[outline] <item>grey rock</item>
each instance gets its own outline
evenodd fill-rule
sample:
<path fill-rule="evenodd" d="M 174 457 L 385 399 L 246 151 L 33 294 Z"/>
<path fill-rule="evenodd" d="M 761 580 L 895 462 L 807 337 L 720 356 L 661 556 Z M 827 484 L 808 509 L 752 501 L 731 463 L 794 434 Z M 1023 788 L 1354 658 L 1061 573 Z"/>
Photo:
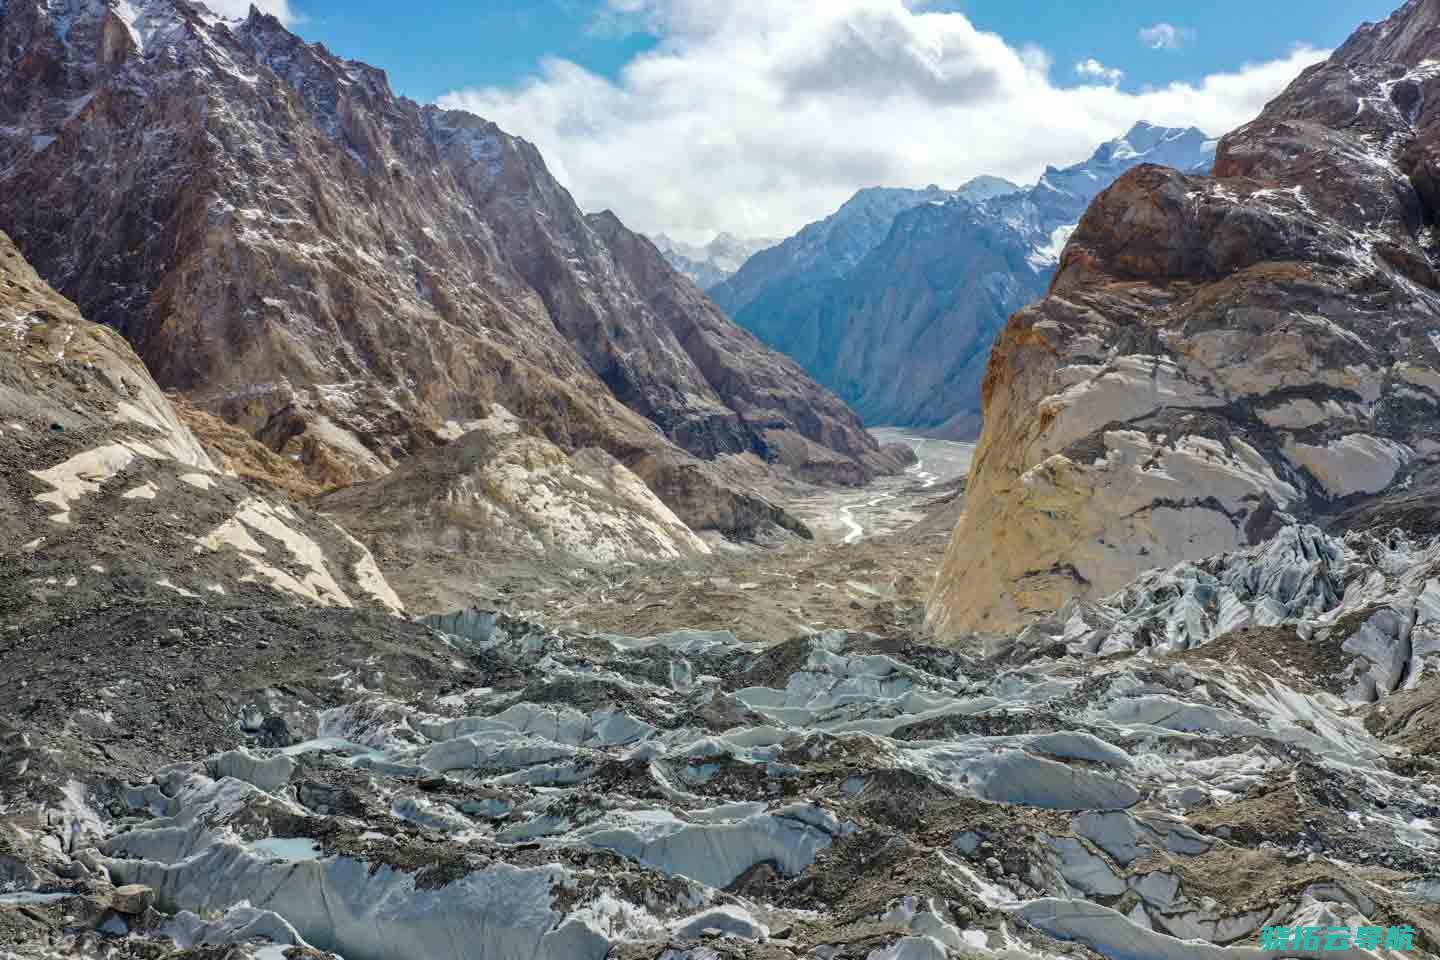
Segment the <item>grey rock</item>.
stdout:
<path fill-rule="evenodd" d="M 141 916 L 155 904 L 155 889 L 141 884 L 127 884 L 116 888 L 111 893 L 110 902 L 112 910 L 128 916 Z"/>
<path fill-rule="evenodd" d="M 997 341 L 987 379 L 985 426 L 967 492 L 969 499 L 930 602 L 928 623 L 944 638 L 1005 633 L 1069 601 L 1107 596 L 1143 572 L 1263 543 L 1289 521 L 1374 530 L 1388 517 L 1415 533 L 1433 533 L 1440 447 L 1440 345 L 1430 336 L 1440 322 L 1440 276 L 1432 265 L 1438 117 L 1414 105 L 1440 99 L 1430 62 L 1436 6 L 1416 0 L 1383 23 L 1359 31 L 1327 61 L 1305 71 L 1254 120 L 1222 138 L 1208 178 L 1149 164 L 1128 171 L 1091 203 L 1068 243 L 1047 299 L 1014 314 Z"/>

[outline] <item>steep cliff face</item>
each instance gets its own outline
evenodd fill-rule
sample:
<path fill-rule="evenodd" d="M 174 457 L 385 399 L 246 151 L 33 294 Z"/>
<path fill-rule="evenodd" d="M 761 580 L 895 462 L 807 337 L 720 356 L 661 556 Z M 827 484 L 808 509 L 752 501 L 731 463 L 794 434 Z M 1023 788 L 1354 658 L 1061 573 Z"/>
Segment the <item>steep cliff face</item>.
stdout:
<path fill-rule="evenodd" d="M 706 457 L 753 451 L 819 479 L 851 483 L 865 482 L 877 470 L 893 470 L 898 464 L 892 453 L 884 452 L 848 408 L 815 384 L 793 360 L 764 346 L 751 334 L 737 327 L 718 307 L 665 263 L 648 240 L 626 229 L 609 211 L 587 217 L 587 224 L 606 245 L 619 269 L 630 279 L 635 300 L 629 301 L 630 309 L 647 312 L 651 324 L 664 331 L 693 368 L 695 381 L 706 384 L 724 412 L 719 422 L 695 420 L 670 424 L 666 432 L 685 447 Z M 738 442 L 729 441 L 728 432 L 732 418 L 744 432 Z M 650 418 L 665 425 L 664 410 L 653 410 Z"/>
<path fill-rule="evenodd" d="M 1208 172 L 1216 144 L 1200 131 L 1138 123 L 1123 136 L 1102 144 L 1087 160 L 1061 169 L 1049 166 L 1035 184 L 1024 188 L 993 177 L 979 177 L 954 191 L 866 190 L 834 214 L 773 249 L 757 255 L 731 280 L 713 291 L 718 301 L 768 345 L 796 359 L 816 379 L 836 392 L 869 423 L 921 426 L 958 439 L 974 439 L 980 429 L 980 386 L 991 344 L 1010 313 L 1040 298 L 1051 280 L 1061 248 L 1090 201 L 1123 172 L 1143 163 L 1161 163 L 1192 172 Z"/>
<path fill-rule="evenodd" d="M 131 599 L 228 598 L 343 608 L 369 607 L 392 613 L 404 609 L 367 550 L 326 518 L 258 494 L 221 472 L 177 415 L 128 344 L 112 330 L 85 321 L 72 303 L 50 290 L 21 257 L 7 236 L 0 232 L 0 587 L 4 590 L 0 610 L 18 616 L 15 604 L 26 604 L 28 616 L 40 618 L 121 594 Z"/>
<path fill-rule="evenodd" d="M 1440 455 L 1440 283 L 1435 272 L 1435 174 L 1440 141 L 1440 6 L 1438 0 L 1413 0 L 1382 24 L 1364 26 L 1325 63 L 1308 69 L 1256 119 L 1220 142 L 1212 178 L 1147 165 L 1125 175 L 1091 205 L 1068 244 L 1047 299 L 1012 316 L 994 348 L 984 383 L 985 425 L 962 519 L 936 584 L 929 618 L 941 636 L 1004 630 L 1075 597 L 1108 593 L 1140 572 L 1258 542 L 1285 519 L 1352 513 L 1376 497 L 1405 487 Z"/>
<path fill-rule="evenodd" d="M 392 94 L 382 72 L 303 42 L 267 15 L 226 22 L 181 1 L 11 0 L 0 18 L 0 221 L 47 279 L 133 343 L 158 380 L 313 468 L 313 480 L 329 486 L 382 475 L 408 456 L 443 442 L 452 424 L 486 417 L 489 403 L 500 402 L 565 450 L 600 447 L 623 461 L 646 458 L 700 472 L 691 458 L 747 453 L 782 461 L 789 446 L 768 440 L 776 430 L 828 447 L 858 480 L 890 465 L 844 405 L 727 321 L 647 244 L 610 217 L 586 218 L 550 174 L 534 147 L 471 115 L 423 107 Z M 731 349 L 747 355 L 746 364 L 715 360 Z M 778 370 L 786 383 L 783 398 L 773 389 Z"/>

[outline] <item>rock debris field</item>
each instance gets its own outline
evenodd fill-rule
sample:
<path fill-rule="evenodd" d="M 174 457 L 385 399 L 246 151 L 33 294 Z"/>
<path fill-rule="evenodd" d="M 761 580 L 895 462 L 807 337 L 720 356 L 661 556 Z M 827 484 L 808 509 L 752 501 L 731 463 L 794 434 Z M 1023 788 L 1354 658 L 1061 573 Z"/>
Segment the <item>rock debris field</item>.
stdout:
<path fill-rule="evenodd" d="M 1440 649 L 1440 545 L 1290 526 L 1263 547 L 1156 574 L 970 654 L 861 633 L 823 632 L 764 647 L 723 632 L 683 631 L 646 638 L 570 633 L 477 610 L 411 622 L 358 611 L 233 612 L 227 620 L 185 602 L 118 614 L 175 638 L 175 647 L 48 655 L 67 641 L 6 642 L 3 664 L 26 688 L 1 713 L 0 956 L 266 958 L 688 958 L 1237 958 L 1312 954 L 1258 949 L 1263 927 L 1412 925 L 1414 951 L 1325 951 L 1326 956 L 1434 956 L 1440 933 L 1434 683 L 1423 664 Z M 177 692 L 169 707 L 125 692 L 136 672 L 185 684 L 184 663 L 223 657 L 250 677 Z M 145 768 L 145 758 L 170 753 L 176 761 Z"/>

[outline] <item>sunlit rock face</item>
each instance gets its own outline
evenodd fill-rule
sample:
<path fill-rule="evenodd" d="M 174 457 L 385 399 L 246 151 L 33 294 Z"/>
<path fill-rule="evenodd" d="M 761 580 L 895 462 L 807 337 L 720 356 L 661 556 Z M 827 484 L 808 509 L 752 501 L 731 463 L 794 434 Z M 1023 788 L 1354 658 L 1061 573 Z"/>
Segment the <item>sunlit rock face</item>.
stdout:
<path fill-rule="evenodd" d="M 1048 298 L 1012 317 L 996 343 L 984 384 L 985 422 L 967 504 L 931 599 L 929 620 L 941 636 L 1002 632 L 1074 598 L 1104 595 L 1142 572 L 1260 541 L 1287 517 L 1324 517 L 1409 486 L 1440 454 L 1440 284 L 1432 265 L 1440 132 L 1439 3 L 1410 2 L 1385 23 L 1363 27 L 1325 63 L 1308 69 L 1254 121 L 1221 140 L 1212 178 L 1145 166 L 1126 174 L 1092 204 L 1066 247 Z"/>
<path fill-rule="evenodd" d="M 415 455 L 386 476 L 325 494 L 314 505 L 383 557 L 387 576 L 410 609 L 448 609 L 455 601 L 442 599 L 446 583 L 474 584 L 477 570 L 494 569 L 516 559 L 533 561 L 552 569 L 665 563 L 708 556 L 713 548 L 686 525 L 635 473 L 601 450 L 587 448 L 568 454 L 544 438 L 522 432 L 518 421 L 496 404 L 492 417 L 454 427 L 463 433 L 444 446 Z"/>
<path fill-rule="evenodd" d="M 117 587 L 167 598 L 219 597 L 273 591 L 291 601 L 346 608 L 371 607 L 400 613 L 402 605 L 367 549 L 329 521 L 285 501 L 262 496 L 221 471 L 179 417 L 129 345 L 116 332 L 83 319 L 74 304 L 51 290 L 19 255 L 9 238 L 0 232 L 0 564 L 32 614 L 53 601 L 62 606 L 91 604 Z"/>
<path fill-rule="evenodd" d="M 610 213 L 582 214 L 532 145 L 471 114 L 425 107 L 393 94 L 383 72 L 304 42 L 267 15 L 225 20 L 177 0 L 44 2 L 13 0 L 0 12 L 0 223 L 42 275 L 98 322 L 116 328 L 133 344 L 158 381 L 301 463 L 313 482 L 327 489 L 383 475 L 409 456 L 444 442 L 445 424 L 484 418 L 498 402 L 567 452 L 596 446 L 625 463 L 659 462 L 657 491 L 677 472 L 699 473 L 718 492 L 727 485 L 702 464 L 726 455 L 753 455 L 803 472 L 821 457 L 793 457 L 812 446 L 826 454 L 822 478 L 855 483 L 895 466 L 842 403 L 737 326 Z"/>

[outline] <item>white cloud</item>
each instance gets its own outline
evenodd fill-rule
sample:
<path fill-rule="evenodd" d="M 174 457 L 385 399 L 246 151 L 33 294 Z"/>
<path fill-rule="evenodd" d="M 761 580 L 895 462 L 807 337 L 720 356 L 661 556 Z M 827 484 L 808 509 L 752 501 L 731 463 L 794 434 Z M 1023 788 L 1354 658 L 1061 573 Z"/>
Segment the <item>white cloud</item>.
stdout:
<path fill-rule="evenodd" d="M 1096 81 L 1110 85 L 1117 84 L 1124 76 L 1123 70 L 1116 68 L 1109 68 L 1093 57 L 1076 63 L 1074 67 L 1076 74 L 1085 79 Z"/>
<path fill-rule="evenodd" d="M 1160 22 L 1151 26 L 1142 28 L 1138 32 L 1137 37 L 1142 44 L 1153 50 L 1178 50 L 1190 45 L 1196 37 L 1193 30 L 1176 26 L 1166 22 Z"/>
<path fill-rule="evenodd" d="M 263 13 L 271 14 L 287 25 L 294 24 L 303 19 L 296 14 L 287 0 L 203 0 L 205 6 L 218 16 L 228 19 L 245 18 L 252 4 Z"/>
<path fill-rule="evenodd" d="M 631 60 L 614 82 L 561 59 L 546 60 L 538 75 L 518 87 L 460 90 L 440 98 L 444 106 L 469 109 L 538 144 L 552 169 L 585 209 L 611 208 L 633 228 L 702 243 L 720 229 L 742 236 L 781 236 L 831 211 L 863 185 L 958 184 L 979 173 L 1032 181 L 1047 163 L 1074 163 L 1140 119 L 1167 125 L 1195 125 L 1217 136 L 1250 119 L 1320 52 L 1300 48 L 1282 60 L 1244 66 L 1202 81 L 1131 92 L 1104 83 L 1055 81 L 1044 51 L 1010 45 L 999 36 L 977 30 L 964 15 L 897 0 L 828 0 L 824 3 L 756 3 L 751 0 L 610 0 L 612 17 L 637 18 L 659 37 L 656 48 Z"/>

